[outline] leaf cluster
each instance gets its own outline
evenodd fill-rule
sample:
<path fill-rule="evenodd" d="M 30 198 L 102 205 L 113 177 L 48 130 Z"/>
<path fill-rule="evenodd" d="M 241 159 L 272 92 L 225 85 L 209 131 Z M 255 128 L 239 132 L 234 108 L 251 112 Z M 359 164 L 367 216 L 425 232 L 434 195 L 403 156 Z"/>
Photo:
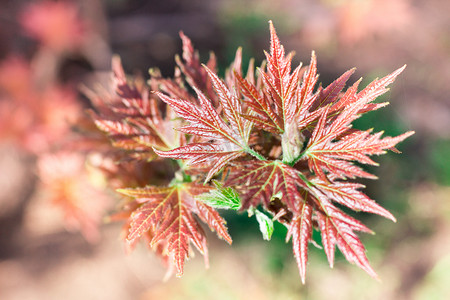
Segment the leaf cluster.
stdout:
<path fill-rule="evenodd" d="M 183 56 L 175 58 L 177 65 L 174 78 L 163 78 L 158 70 L 151 70 L 148 85 L 127 79 L 118 59 L 113 62 L 115 87 L 118 97 L 113 101 L 99 97 L 93 117 L 99 129 L 108 135 L 113 146 L 127 153 L 129 158 L 150 161 L 166 160 L 176 161 L 178 168 L 174 173 L 173 179 L 164 186 L 129 187 L 118 191 L 129 197 L 123 216 L 127 218 L 126 241 L 131 246 L 143 237 L 181 276 L 185 260 L 191 253 L 190 246 L 194 245 L 202 254 L 207 254 L 206 241 L 200 222 L 205 223 L 223 239 L 231 243 L 225 223 L 215 209 L 234 209 L 255 215 L 265 239 L 270 239 L 273 229 L 273 221 L 282 222 L 288 229 L 287 240 L 292 239 L 293 252 L 297 262 L 302 281 L 305 281 L 308 247 L 314 230 L 320 231 L 324 250 L 332 267 L 336 245 L 350 263 L 354 263 L 375 278 L 376 274 L 369 263 L 357 232 L 372 232 L 364 225 L 338 208 L 344 206 L 353 210 L 378 214 L 394 221 L 394 216 L 363 193 L 361 184 L 354 182 L 357 177 L 376 179 L 362 168 L 362 164 L 377 165 L 370 156 L 383 154 L 414 133 L 408 132 L 396 137 L 383 137 L 383 132 L 376 133 L 353 129 L 351 123 L 365 113 L 381 108 L 388 103 L 374 103 L 375 99 L 387 91 L 387 87 L 403 71 L 403 67 L 359 90 L 360 79 L 346 89 L 345 87 L 354 69 L 348 71 L 326 87 L 318 86 L 317 58 L 313 51 L 309 66 L 292 66 L 293 53 L 286 54 L 273 26 L 270 22 L 270 49 L 263 64 L 256 69 L 251 59 L 247 72 L 243 73 L 241 49 L 237 50 L 235 59 L 222 79 L 217 74 L 215 58 L 212 54 L 207 64 L 202 64 L 189 39 L 182 32 Z M 260 206 L 270 217 L 258 210 Z"/>

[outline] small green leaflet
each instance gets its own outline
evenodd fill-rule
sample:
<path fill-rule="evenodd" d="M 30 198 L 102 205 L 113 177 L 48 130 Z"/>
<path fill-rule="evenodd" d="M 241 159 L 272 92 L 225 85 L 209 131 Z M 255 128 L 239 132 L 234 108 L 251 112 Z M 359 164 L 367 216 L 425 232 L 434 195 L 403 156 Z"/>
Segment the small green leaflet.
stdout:
<path fill-rule="evenodd" d="M 213 181 L 216 186 L 216 189 L 210 191 L 199 196 L 198 199 L 208 205 L 214 208 L 219 209 L 226 209 L 239 210 L 241 206 L 241 201 L 238 193 L 234 189 L 230 187 L 224 188 L 219 182 Z"/>
<path fill-rule="evenodd" d="M 266 215 L 258 210 L 254 210 L 256 218 L 259 224 L 259 228 L 263 236 L 263 239 L 268 241 L 270 240 L 273 233 L 274 229 L 273 221 Z"/>

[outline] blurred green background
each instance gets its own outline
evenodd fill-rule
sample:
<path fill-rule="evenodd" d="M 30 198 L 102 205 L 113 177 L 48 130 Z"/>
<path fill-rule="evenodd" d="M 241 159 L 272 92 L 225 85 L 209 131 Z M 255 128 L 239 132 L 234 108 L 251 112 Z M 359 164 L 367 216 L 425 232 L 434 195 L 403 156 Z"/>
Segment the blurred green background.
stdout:
<path fill-rule="evenodd" d="M 188 261 L 183 279 L 172 278 L 163 283 L 164 269 L 157 259 L 142 246 L 128 256 L 124 255 L 119 237 L 120 224 L 111 224 L 102 226 L 100 242 L 90 245 L 77 233 L 68 233 L 59 225 L 39 229 L 35 222 L 36 207 L 32 201 L 20 200 L 15 208 L 7 208 L 14 196 L 0 195 L 0 224 L 9 230 L 1 230 L 0 251 L 0 299 L 9 299 L 297 299 L 448 299 L 450 292 L 450 147 L 450 27 L 449 1 L 377 0 L 280 0 L 276 1 L 200 0 L 187 1 L 179 0 L 154 1 L 134 0 L 80 0 L 75 2 L 93 37 L 90 41 L 75 51 L 63 53 L 58 69 L 59 79 L 76 85 L 89 82 L 93 73 L 108 72 L 112 53 L 120 54 L 126 72 L 146 75 L 148 68 L 158 66 L 166 77 L 173 75 L 174 55 L 181 52 L 180 29 L 191 38 L 203 61 L 207 61 L 209 50 L 216 53 L 222 73 L 234 56 L 237 47 L 242 46 L 244 61 L 254 56 L 258 65 L 269 46 L 268 20 L 273 20 L 286 51 L 296 51 L 294 62 L 308 64 L 311 51 L 316 50 L 320 80 L 325 86 L 351 67 L 358 67 L 350 82 L 364 76 L 362 87 L 377 77 L 381 77 L 406 64 L 407 68 L 391 87 L 390 91 L 377 100 L 392 102 L 389 106 L 360 118 L 354 125 L 359 128 L 381 130 L 392 136 L 413 129 L 416 134 L 398 146 L 402 154 L 389 153 L 375 159 L 381 166 L 369 169 L 381 179 L 374 181 L 364 181 L 367 194 L 395 215 L 397 224 L 376 216 L 360 213 L 356 216 L 377 233 L 373 236 L 361 235 L 370 261 L 382 280 L 375 281 L 355 266 L 348 264 L 342 255 L 337 252 L 335 268 L 329 269 L 324 252 L 311 245 L 306 284 L 302 286 L 290 245 L 284 242 L 286 228 L 277 225 L 271 243 L 262 240 L 255 220 L 244 215 L 224 214 L 234 241 L 231 247 L 210 235 L 210 268 L 206 270 L 200 255 Z M 0 59 L 5 59 L 11 52 L 31 58 L 37 46 L 21 29 L 17 17 L 26 5 L 34 1 L 0 2 Z M 14 156 L 24 175 L 17 180 L 26 186 L 29 160 L 19 155 Z M 13 170 L 0 158 L 1 181 L 5 181 Z M 2 153 L 9 157 L 8 149 L 0 139 Z"/>

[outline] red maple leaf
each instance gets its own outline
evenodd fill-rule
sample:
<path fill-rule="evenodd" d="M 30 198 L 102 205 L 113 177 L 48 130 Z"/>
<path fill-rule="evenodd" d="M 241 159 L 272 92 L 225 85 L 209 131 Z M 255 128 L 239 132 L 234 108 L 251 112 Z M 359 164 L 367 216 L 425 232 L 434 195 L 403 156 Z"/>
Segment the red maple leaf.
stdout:
<path fill-rule="evenodd" d="M 183 138 L 172 128 L 180 122 L 174 119 L 173 112 L 168 108 L 165 113 L 165 118 L 158 106 L 157 100 L 149 95 L 148 89 L 137 84 L 139 82 L 129 82 L 126 77 L 119 58 L 115 57 L 113 60 L 114 84 L 115 95 L 108 95 L 98 94 L 91 91 L 86 91 L 91 100 L 94 104 L 97 112 L 90 112 L 93 118 L 97 127 L 108 135 L 112 142 L 113 146 L 119 148 L 132 152 L 132 156 L 137 158 L 148 159 L 156 158 L 152 148 L 162 150 L 167 150 L 184 143 Z"/>
<path fill-rule="evenodd" d="M 171 257 L 177 270 L 177 277 L 183 274 L 184 261 L 189 257 L 191 243 L 207 258 L 206 237 L 199 223 L 194 216 L 195 214 L 222 238 L 231 244 L 232 240 L 227 231 L 224 220 L 220 217 L 216 211 L 202 202 L 195 199 L 195 196 L 210 191 L 209 187 L 193 183 L 185 183 L 183 184 L 175 184 L 169 187 L 160 187 L 148 186 L 144 188 L 128 189 L 124 189 L 118 190 L 123 194 L 134 197 L 139 205 L 132 213 L 130 217 L 130 222 L 129 233 L 126 239 L 128 243 L 133 244 L 149 231 L 151 232 L 150 246 L 155 247 L 159 245 L 163 245 L 165 253 Z"/>

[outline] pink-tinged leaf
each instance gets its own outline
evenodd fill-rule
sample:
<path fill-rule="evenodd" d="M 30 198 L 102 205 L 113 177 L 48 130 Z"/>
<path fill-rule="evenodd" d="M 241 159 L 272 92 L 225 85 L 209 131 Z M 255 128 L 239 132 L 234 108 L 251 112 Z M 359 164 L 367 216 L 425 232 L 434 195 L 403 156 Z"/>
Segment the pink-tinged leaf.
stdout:
<path fill-rule="evenodd" d="M 265 96 L 259 92 L 255 86 L 246 79 L 242 78 L 240 75 L 235 72 L 235 77 L 241 92 L 245 98 L 244 100 L 246 104 L 252 108 L 252 112 L 256 115 L 252 116 L 244 116 L 253 122 L 258 126 L 263 125 L 261 129 L 267 130 L 276 134 L 281 133 L 283 126 L 278 115 L 274 112 Z M 261 121 L 260 123 L 256 123 L 254 121 L 258 120 L 259 118 Z"/>
<path fill-rule="evenodd" d="M 251 207 L 256 207 L 261 203 L 268 204 L 274 192 L 274 185 L 277 181 L 276 168 L 275 164 L 264 163 L 257 161 L 238 163 L 237 166 L 233 167 L 226 183 L 227 186 L 233 186 L 240 192 L 242 200 L 242 209 L 247 209 Z"/>
<path fill-rule="evenodd" d="M 115 89 L 118 95 L 123 98 L 128 99 L 141 99 L 141 92 L 133 85 L 129 85 L 119 56 L 114 56 L 112 60 L 112 68 L 114 76 L 114 81 Z"/>
<path fill-rule="evenodd" d="M 244 118 L 253 124 L 258 128 L 272 133 L 277 134 L 282 130 L 274 126 L 272 122 L 268 120 L 255 115 L 243 115 Z"/>
<path fill-rule="evenodd" d="M 232 86 L 236 85 L 236 79 L 234 75 L 235 72 L 240 75 L 242 75 L 242 47 L 239 47 L 236 51 L 235 58 L 228 69 L 226 70 L 225 75 L 225 82 L 228 87 L 232 87 Z M 249 69 L 250 72 L 250 67 L 253 68 L 250 64 Z"/>
<path fill-rule="evenodd" d="M 364 171 L 360 168 L 349 162 L 354 161 L 366 164 L 378 165 L 367 156 L 372 155 L 377 155 L 385 153 L 385 151 L 392 148 L 397 144 L 413 134 L 415 132 L 408 132 L 396 137 L 386 137 L 381 139 L 382 132 L 374 134 L 370 134 L 371 130 L 365 131 L 356 131 L 350 134 L 343 136 L 340 140 L 333 142 L 338 137 L 336 133 L 340 134 L 343 130 L 336 130 L 336 126 L 331 125 L 326 128 L 325 123 L 327 109 L 321 117 L 312 135 L 305 152 L 308 159 L 310 170 L 314 171 L 322 180 L 327 181 L 322 170 L 326 170 L 329 173 L 344 178 L 352 178 L 356 176 L 370 178 L 374 178 L 374 176 Z M 341 115 L 333 122 L 339 122 Z"/>
<path fill-rule="evenodd" d="M 291 73 L 291 62 L 293 54 L 289 54 L 285 56 L 284 48 L 281 44 L 271 21 L 270 23 L 270 32 L 271 40 L 270 55 L 266 52 L 267 64 L 267 74 L 261 68 L 260 71 L 261 77 L 268 92 L 277 108 L 278 114 L 284 122 L 284 127 L 287 124 L 291 124 L 297 112 L 298 100 L 296 94 L 299 84 L 301 66 L 299 66 Z"/>
<path fill-rule="evenodd" d="M 135 197 L 137 201 L 143 204 L 132 213 L 129 231 L 127 238 L 127 243 L 133 243 L 138 239 L 161 219 L 164 217 L 166 208 L 165 204 L 171 197 L 174 190 L 168 188 L 148 187 L 141 189 L 126 189 L 118 190 L 119 192 L 128 196 Z"/>
<path fill-rule="evenodd" d="M 361 113 L 368 110 L 370 106 L 370 102 L 374 100 L 374 99 L 387 91 L 386 86 L 394 81 L 396 77 L 403 71 L 404 67 L 402 67 L 391 74 L 379 80 L 375 80 L 359 93 L 355 95 L 355 94 L 359 81 L 354 84 L 334 106 L 333 104 L 332 112 L 342 108 L 340 112 L 326 128 L 320 128 L 321 136 L 322 141 L 327 140 L 330 142 L 336 137 L 340 135 L 350 128 L 350 123 L 359 117 Z M 310 144 L 313 142 L 317 143 L 317 138 L 311 139 Z M 373 106 L 372 108 L 377 108 L 377 106 Z"/>
<path fill-rule="evenodd" d="M 338 219 L 335 218 L 331 219 L 331 223 L 336 233 L 336 243 L 341 252 L 342 252 L 348 261 L 357 265 L 371 276 L 375 278 L 379 278 L 375 272 L 370 265 L 365 253 L 366 252 L 365 248 L 362 243 L 354 232 L 353 233 L 352 227 Z"/>
<path fill-rule="evenodd" d="M 197 203 L 195 197 L 209 191 L 210 187 L 194 183 L 185 183 L 169 187 L 160 188 L 151 186 L 144 188 L 118 190 L 122 193 L 135 198 L 138 203 L 143 203 L 130 215 L 130 222 L 129 233 L 127 239 L 128 243 L 134 243 L 148 232 L 152 231 L 150 244 L 153 248 L 159 245 L 166 245 L 167 252 L 172 258 L 177 270 L 177 276 L 181 276 L 183 272 L 184 262 L 189 256 L 191 242 L 202 254 L 207 255 L 206 238 L 202 228 L 193 215 L 196 214 L 230 244 L 231 240 L 228 234 L 225 225 L 225 221 L 211 208 L 201 203 Z"/>
<path fill-rule="evenodd" d="M 207 164 L 210 168 L 205 181 L 206 182 L 208 181 L 229 162 L 243 155 L 244 153 L 238 150 L 234 151 L 227 150 L 224 144 L 197 143 L 193 143 L 168 151 L 159 151 L 155 149 L 155 153 L 162 157 L 177 159 L 186 159 L 190 165 Z M 229 143 L 228 148 L 233 147 Z"/>
<path fill-rule="evenodd" d="M 172 148 L 180 145 L 180 140 L 179 133 L 173 131 L 173 127 L 178 125 L 178 120 L 172 120 L 170 114 L 166 114 L 165 118 L 163 118 L 155 98 L 150 98 L 148 92 L 147 88 L 143 87 L 141 83 L 134 81 L 128 82 L 118 57 L 114 57 L 113 62 L 114 84 L 115 94 L 111 95 L 102 90 L 96 91 L 86 91 L 88 95 L 92 100 L 98 114 L 91 112 L 91 116 L 99 129 L 108 135 L 114 147 L 120 148 L 131 151 L 130 155 L 136 157 L 141 158 L 153 156 L 152 147 L 164 150 Z"/>
<path fill-rule="evenodd" d="M 284 120 L 285 124 L 291 124 L 294 120 L 298 111 L 299 100 L 296 96 L 296 92 L 298 88 L 299 84 L 300 78 L 301 65 L 299 65 L 293 72 L 289 77 L 288 85 L 287 85 L 284 97 L 283 106 L 283 110 Z"/>
<path fill-rule="evenodd" d="M 246 131 L 244 127 L 244 120 L 241 115 L 242 115 L 241 104 L 240 106 L 239 100 L 235 94 L 231 93 L 223 81 L 213 72 L 205 66 L 205 70 L 206 70 L 210 78 L 214 88 L 217 94 L 224 113 L 226 119 L 230 124 L 232 129 L 236 130 L 240 137 L 245 141 L 247 141 Z"/>
<path fill-rule="evenodd" d="M 274 90 L 274 96 L 277 95 L 278 101 L 278 107 L 283 107 L 281 102 L 283 98 L 285 90 L 285 78 L 289 75 L 290 71 L 290 62 L 291 58 L 290 56 L 286 58 L 285 57 L 284 47 L 281 45 L 275 29 L 272 22 L 269 22 L 270 28 L 270 36 L 271 40 L 270 45 L 270 56 L 266 52 L 268 74 L 270 75 L 269 81 L 272 86 Z"/>
<path fill-rule="evenodd" d="M 340 219 L 328 216 L 318 213 L 317 215 L 322 237 L 322 241 L 330 266 L 333 267 L 334 261 L 334 247 L 336 244 L 349 262 L 357 264 L 362 269 L 368 273 L 372 277 L 377 278 L 377 275 L 370 265 L 365 253 L 365 248 L 353 230 L 355 230 L 350 224 Z"/>
<path fill-rule="evenodd" d="M 228 244 L 232 245 L 232 240 L 230 235 L 228 233 L 225 220 L 211 207 L 207 205 L 200 201 L 196 201 L 198 211 L 198 215 L 201 220 L 205 223 L 209 225 L 211 230 L 215 230 L 218 236 L 225 240 Z"/>
<path fill-rule="evenodd" d="M 151 90 L 158 90 L 168 95 L 173 98 L 177 98 L 187 100 L 191 102 L 196 103 L 196 99 L 186 88 L 181 81 L 179 68 L 176 68 L 175 73 L 174 79 L 170 78 L 163 78 L 161 72 L 157 69 L 150 69 L 149 72 L 151 77 L 148 82 L 150 86 Z"/>
<path fill-rule="evenodd" d="M 239 141 L 234 137 L 234 131 L 222 120 L 217 112 L 213 107 L 208 99 L 198 90 L 196 90 L 200 104 L 200 108 L 193 103 L 180 99 L 173 99 L 159 92 L 155 92 L 158 96 L 172 108 L 178 115 L 191 123 L 190 125 L 179 128 L 180 131 L 190 134 L 193 134 L 205 137 L 223 140 L 227 140 L 237 145 L 240 145 Z"/>
<path fill-rule="evenodd" d="M 334 229 L 331 224 L 330 218 L 327 217 L 321 213 L 316 213 L 321 233 L 323 247 L 327 257 L 330 267 L 333 268 L 334 264 L 335 251 L 336 237 L 336 233 Z"/>
<path fill-rule="evenodd" d="M 406 67 L 406 65 L 404 65 L 404 66 L 396 70 L 392 73 L 380 79 L 375 80 L 360 92 L 357 94 L 357 98 L 360 99 L 364 99 L 364 102 L 367 103 L 372 102 L 376 98 L 381 95 L 385 93 L 388 89 L 387 90 L 386 86 L 394 82 L 396 78 Z"/>
<path fill-rule="evenodd" d="M 327 105 L 330 104 L 334 104 L 339 97 L 338 97 L 345 86 L 348 80 L 355 71 L 356 69 L 354 68 L 347 71 L 337 79 L 325 88 L 326 89 L 321 90 L 317 99 L 318 105 L 318 107 L 322 107 Z"/>
<path fill-rule="evenodd" d="M 149 154 L 153 153 L 152 147 L 164 148 L 165 144 L 155 135 L 145 134 L 137 128 L 133 126 L 125 121 L 120 121 L 104 119 L 98 116 L 94 116 L 94 120 L 97 128 L 106 133 L 111 140 L 111 142 L 114 147 L 137 152 L 143 151 Z"/>
<path fill-rule="evenodd" d="M 183 44 L 183 52 L 182 56 L 184 60 L 183 62 L 177 55 L 175 58 L 177 64 L 181 71 L 185 75 L 185 79 L 192 88 L 196 88 L 206 94 L 209 99 L 215 104 L 217 104 L 217 100 L 205 70 L 201 65 L 199 55 L 197 51 L 195 51 L 191 41 L 183 32 L 180 32 L 180 36 L 182 40 Z M 216 60 L 213 54 L 207 64 L 209 68 L 215 71 Z"/>
<path fill-rule="evenodd" d="M 231 161 L 243 155 L 244 153 L 240 151 L 235 151 L 237 152 L 230 152 L 226 155 L 222 155 L 210 169 L 206 177 L 205 182 L 207 182 L 218 172 L 224 167 Z"/>
<path fill-rule="evenodd" d="M 277 194 L 281 194 L 281 199 L 291 211 L 295 212 L 299 210 L 302 197 L 298 188 L 306 188 L 306 184 L 302 180 L 298 174 L 298 171 L 278 161 L 250 161 L 239 163 L 233 167 L 226 182 L 226 185 L 235 187 L 241 195 L 242 201 L 242 209 L 247 209 L 251 207 L 255 207 L 261 204 L 269 207 L 272 196 Z"/>
<path fill-rule="evenodd" d="M 274 105 L 274 108 L 277 114 L 278 115 L 279 115 L 281 119 L 284 119 L 283 112 L 283 96 L 284 95 L 280 94 L 279 87 L 275 86 L 275 84 L 270 77 L 271 76 L 263 71 L 264 70 L 259 69 L 259 73 L 263 83 L 263 85 L 265 88 L 266 94 L 270 97 L 271 101 Z"/>
<path fill-rule="evenodd" d="M 315 98 L 313 94 L 313 90 L 318 78 L 317 71 L 317 63 L 315 53 L 313 50 L 310 63 L 308 70 L 304 74 L 301 86 L 299 90 L 297 95 L 299 103 L 298 106 L 299 111 L 298 112 L 299 115 L 303 115 L 307 112 L 314 102 Z"/>
<path fill-rule="evenodd" d="M 303 129 L 307 127 L 312 123 L 318 118 L 322 115 L 323 111 L 326 108 L 321 108 L 319 109 L 312 111 L 314 112 L 304 114 L 298 117 L 297 118 L 296 123 L 297 121 L 297 128 L 299 129 Z"/>
<path fill-rule="evenodd" d="M 304 203 L 301 209 L 300 214 L 294 217 L 289 227 L 286 240 L 288 240 L 292 235 L 293 245 L 293 250 L 297 263 L 302 281 L 303 285 L 305 283 L 306 275 L 306 266 L 308 259 L 308 244 L 311 238 L 312 232 L 312 215 L 313 209 L 309 204 Z"/>
<path fill-rule="evenodd" d="M 325 127 L 329 110 L 329 106 L 327 106 L 322 112 L 322 113 L 316 126 L 312 134 L 308 144 L 308 149 L 311 149 L 313 145 L 323 145 L 324 141 L 325 131 Z"/>
<path fill-rule="evenodd" d="M 346 136 L 336 143 L 330 143 L 326 149 L 315 151 L 315 153 L 321 153 L 328 156 L 348 160 L 353 160 L 364 164 L 379 165 L 366 156 L 368 155 L 377 155 L 384 154 L 386 151 L 413 134 L 414 132 L 408 132 L 396 137 L 390 137 L 380 138 L 383 132 L 379 132 L 374 134 L 370 134 L 371 130 L 366 131 L 358 131 L 352 134 Z"/>
<path fill-rule="evenodd" d="M 334 103 L 332 107 L 332 111 L 337 111 L 342 109 L 352 104 L 358 99 L 356 95 L 357 95 L 358 87 L 362 79 L 357 80 L 352 86 L 348 88 L 344 94 L 338 101 Z"/>
<path fill-rule="evenodd" d="M 354 183 L 344 182 L 335 182 L 331 184 L 318 180 L 314 182 L 315 186 L 319 189 L 329 198 L 335 201 L 356 211 L 362 211 L 381 215 L 395 222 L 396 220 L 394 216 L 388 211 L 369 198 L 369 197 L 357 189 L 363 188 L 363 185 Z"/>
<path fill-rule="evenodd" d="M 141 236 L 146 232 L 152 228 L 153 224 L 157 223 L 157 220 L 161 219 L 163 215 L 161 210 L 165 207 L 156 202 L 152 202 L 148 202 L 139 207 L 136 211 L 134 211 L 131 217 L 132 221 L 130 225 L 129 233 L 126 239 L 129 244 L 133 244 L 140 239 Z"/>
<path fill-rule="evenodd" d="M 333 205 L 327 196 L 325 195 L 315 187 L 310 187 L 310 191 L 312 192 L 311 197 L 316 204 L 317 209 L 323 213 L 327 216 L 336 219 L 338 219 L 348 224 L 352 227 L 352 230 L 354 230 L 373 234 L 373 231 L 371 230 L 361 222 L 355 219 L 344 213 Z"/>

